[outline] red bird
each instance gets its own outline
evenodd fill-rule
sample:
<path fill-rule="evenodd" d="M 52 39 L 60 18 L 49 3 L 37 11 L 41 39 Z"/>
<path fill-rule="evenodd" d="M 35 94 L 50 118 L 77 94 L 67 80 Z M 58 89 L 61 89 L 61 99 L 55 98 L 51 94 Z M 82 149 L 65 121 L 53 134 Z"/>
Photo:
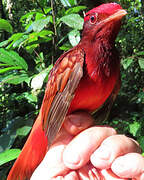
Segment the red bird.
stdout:
<path fill-rule="evenodd" d="M 77 46 L 60 56 L 50 73 L 43 101 L 39 115 L 36 120 L 26 143 L 24 146 L 20 155 L 16 161 L 9 174 L 7 180 L 29 180 L 32 174 L 35 169 L 43 159 L 49 147 L 52 143 L 59 130 L 61 127 L 66 115 L 79 110 L 84 110 L 91 113 L 97 111 L 98 117 L 106 118 L 113 102 L 120 88 L 120 62 L 118 53 L 115 47 L 115 39 L 120 29 L 122 17 L 126 15 L 126 11 L 122 9 L 120 5 L 115 3 L 106 3 L 108 4 L 103 4 L 89 11 L 84 18 L 84 23 L 81 42 Z"/>

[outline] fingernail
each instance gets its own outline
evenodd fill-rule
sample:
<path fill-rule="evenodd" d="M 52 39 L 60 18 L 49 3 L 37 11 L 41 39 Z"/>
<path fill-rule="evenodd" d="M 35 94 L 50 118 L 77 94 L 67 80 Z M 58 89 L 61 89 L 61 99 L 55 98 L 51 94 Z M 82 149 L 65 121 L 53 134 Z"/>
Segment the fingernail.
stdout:
<path fill-rule="evenodd" d="M 75 169 L 78 165 L 79 167 L 79 165 L 81 161 L 81 159 L 77 152 L 71 150 L 70 154 L 68 151 L 66 151 L 64 152 L 63 157 L 64 162 L 66 166 L 72 169 Z"/>

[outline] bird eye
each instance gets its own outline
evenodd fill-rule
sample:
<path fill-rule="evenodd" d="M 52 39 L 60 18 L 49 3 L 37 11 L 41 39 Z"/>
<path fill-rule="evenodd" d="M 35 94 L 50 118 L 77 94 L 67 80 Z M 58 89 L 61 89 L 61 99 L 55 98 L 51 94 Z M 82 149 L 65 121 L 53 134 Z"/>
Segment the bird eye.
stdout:
<path fill-rule="evenodd" d="M 90 16 L 90 21 L 92 24 L 96 23 L 97 19 L 97 14 Z"/>

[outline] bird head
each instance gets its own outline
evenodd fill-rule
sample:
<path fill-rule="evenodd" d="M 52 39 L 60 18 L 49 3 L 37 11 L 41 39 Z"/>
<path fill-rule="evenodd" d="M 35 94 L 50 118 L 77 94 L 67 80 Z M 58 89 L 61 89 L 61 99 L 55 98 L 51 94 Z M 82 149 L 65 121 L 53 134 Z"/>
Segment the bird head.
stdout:
<path fill-rule="evenodd" d="M 126 15 L 127 13 L 119 4 L 115 3 L 105 3 L 107 4 L 103 4 L 91 10 L 85 14 L 84 20 L 84 24 L 82 37 L 86 37 L 85 36 L 90 40 L 94 40 L 98 38 L 106 38 L 106 39 L 114 41 L 120 29 L 121 21 L 122 17 Z"/>

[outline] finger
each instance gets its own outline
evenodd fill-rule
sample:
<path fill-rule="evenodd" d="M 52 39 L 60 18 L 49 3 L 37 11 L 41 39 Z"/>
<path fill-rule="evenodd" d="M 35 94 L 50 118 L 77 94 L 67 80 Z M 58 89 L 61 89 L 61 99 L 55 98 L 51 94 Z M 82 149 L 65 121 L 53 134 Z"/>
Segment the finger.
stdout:
<path fill-rule="evenodd" d="M 54 145 L 63 144 L 68 144 L 68 143 L 73 137 L 74 136 L 78 134 L 82 131 L 86 129 L 92 125 L 94 121 L 94 120 L 90 114 L 86 112 L 82 111 L 78 111 L 80 112 L 76 112 L 70 115 L 69 115 L 66 117 L 62 127 L 56 138 L 54 142 Z M 68 135 L 65 136 L 65 132 L 67 132 Z M 71 139 L 69 138 L 70 136 L 71 138 Z"/>
<path fill-rule="evenodd" d="M 74 171 L 72 171 L 67 174 L 68 175 L 63 176 L 59 176 L 49 179 L 52 180 L 79 180 L 79 178 L 76 172 Z"/>
<path fill-rule="evenodd" d="M 116 175 L 109 169 L 104 169 L 100 171 L 101 175 L 103 178 L 103 179 L 108 180 L 129 180 L 127 178 L 125 179 L 126 178 L 121 178 Z"/>
<path fill-rule="evenodd" d="M 91 159 L 92 164 L 96 167 L 102 169 L 106 169 L 110 168 L 111 165 L 114 160 L 119 156 L 132 152 L 139 152 L 140 154 L 141 150 L 137 142 L 127 137 L 123 135 L 113 135 L 104 140 L 98 149 L 92 154 L 90 159 Z"/>
<path fill-rule="evenodd" d="M 68 173 L 64 178 L 64 180 L 79 180 L 79 178 L 76 172 L 77 171 L 72 171 Z"/>
<path fill-rule="evenodd" d="M 73 114 L 67 116 L 64 122 L 63 126 L 67 131 L 69 134 L 74 135 L 78 134 L 79 133 L 85 129 L 89 127 L 93 124 L 94 120 L 90 114 L 86 112 L 82 111 L 81 112 L 77 112 Z"/>
<path fill-rule="evenodd" d="M 63 129 L 62 129 L 59 134 L 59 135 L 54 143 L 46 154 L 43 160 L 34 172 L 32 176 L 31 180 L 36 180 L 41 179 L 45 180 L 55 178 L 53 177 L 59 176 L 59 178 L 63 178 L 61 177 L 69 171 L 69 170 L 65 165 L 62 158 L 63 156 L 63 152 L 66 146 L 71 140 L 73 137 L 68 134 L 68 132 Z"/>
<path fill-rule="evenodd" d="M 112 171 L 119 176 L 125 178 L 134 178 L 138 180 L 143 180 L 144 176 L 144 157 L 141 155 L 137 153 L 130 153 L 128 154 L 127 154 L 123 156 L 118 157 L 113 163 L 111 169 L 112 167 Z"/>
<path fill-rule="evenodd" d="M 63 159 L 66 166 L 72 169 L 77 169 L 81 167 L 89 161 L 91 155 L 101 143 L 104 139 L 116 133 L 114 129 L 109 127 L 92 127 L 82 132 L 71 141 L 66 148 L 63 155 Z"/>
<path fill-rule="evenodd" d="M 79 177 L 80 180 L 101 180 L 102 178 L 100 172 L 99 174 L 99 170 L 96 169 L 91 163 L 87 163 L 86 165 L 81 168 L 77 170 Z"/>
<path fill-rule="evenodd" d="M 56 147 L 52 148 L 49 150 L 44 158 L 44 159 L 34 172 L 31 179 L 32 180 L 44 179 L 43 180 L 51 179 L 57 176 L 64 176 L 62 175 L 66 173 L 70 170 L 63 164 L 62 158 L 63 150 L 64 150 L 64 146 L 62 145 L 58 146 L 54 146 Z"/>

